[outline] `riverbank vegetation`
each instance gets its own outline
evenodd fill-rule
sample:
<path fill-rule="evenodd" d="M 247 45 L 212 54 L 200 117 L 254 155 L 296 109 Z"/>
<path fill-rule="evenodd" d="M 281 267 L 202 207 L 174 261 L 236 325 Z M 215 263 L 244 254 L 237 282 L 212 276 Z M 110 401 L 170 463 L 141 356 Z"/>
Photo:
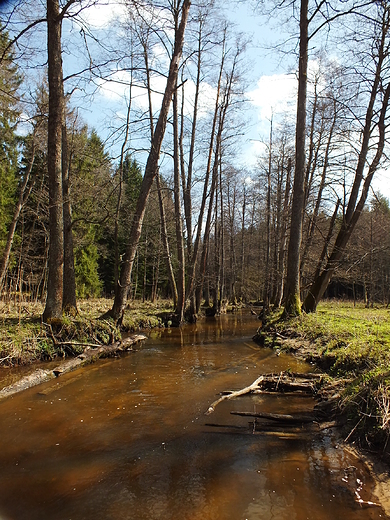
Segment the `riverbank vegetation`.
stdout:
<path fill-rule="evenodd" d="M 305 314 L 285 320 L 281 319 L 282 310 L 270 314 L 255 336 L 257 342 L 281 351 L 291 352 L 313 364 L 328 374 L 327 387 L 327 395 L 334 406 L 332 413 L 340 419 L 343 424 L 346 438 L 351 441 L 356 441 L 360 446 L 369 447 L 387 454 L 389 450 L 390 422 L 390 308 L 382 306 L 368 307 L 361 303 L 355 305 L 351 302 L 332 300 L 320 303 L 316 313 Z"/>
<path fill-rule="evenodd" d="M 39 303 L 24 302 L 15 304 L 15 302 L 0 303 L 0 367 L 9 367 L 28 364 L 35 361 L 50 360 L 81 354 L 88 345 L 110 345 L 121 338 L 122 332 L 132 332 L 162 326 L 165 315 L 172 310 L 172 301 L 160 300 L 154 304 L 140 301 L 135 304 L 129 303 L 125 311 L 120 328 L 111 320 L 104 320 L 99 317 L 108 310 L 113 303 L 109 300 L 102 298 L 96 299 L 80 300 L 78 305 L 79 311 L 78 316 L 68 317 L 47 324 L 42 321 L 43 304 Z"/>

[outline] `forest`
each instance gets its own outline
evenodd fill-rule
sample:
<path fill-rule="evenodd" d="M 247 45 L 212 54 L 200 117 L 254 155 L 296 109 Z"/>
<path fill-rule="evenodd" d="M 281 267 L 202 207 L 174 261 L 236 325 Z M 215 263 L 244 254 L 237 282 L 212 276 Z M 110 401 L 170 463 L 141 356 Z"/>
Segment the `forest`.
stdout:
<path fill-rule="evenodd" d="M 269 2 L 253 5 L 254 14 L 261 12 L 272 22 L 287 26 L 291 36 L 274 51 L 294 56 L 297 94 L 293 113 L 273 114 L 255 166 L 246 166 L 237 161 L 250 110 L 246 87 L 248 70 L 245 52 L 251 37 L 241 33 L 224 16 L 219 2 L 128 0 L 112 3 L 98 0 L 36 1 L 16 0 L 1 4 L 0 49 L 0 135 L 0 288 L 2 301 L 45 301 L 44 319 L 47 323 L 65 314 L 76 315 L 80 299 L 102 297 L 114 299 L 109 315 L 119 321 L 128 300 L 171 298 L 179 320 L 195 321 L 204 302 L 213 314 L 222 312 L 228 303 L 262 302 L 265 308 L 284 306 L 287 316 L 314 311 L 322 297 L 334 297 L 388 305 L 390 296 L 390 208 L 385 185 L 382 192 L 372 189 L 372 179 L 381 176 L 388 166 L 387 135 L 390 88 L 390 4 L 386 1 L 334 1 Z M 121 92 L 121 104 L 106 125 L 104 136 L 82 116 L 102 88 Z M 94 25 L 92 15 L 101 5 L 119 13 L 104 25 Z"/>
<path fill-rule="evenodd" d="M 368 518 L 390 516 L 389 448 L 390 430 L 390 203 L 389 198 L 390 0 L 239 0 L 9 0 L 0 2 L 0 406 L 3 447 L 0 453 L 0 518 L 146 518 L 211 518 Z M 379 470 L 366 469 L 359 454 L 345 447 L 348 442 L 387 461 L 378 493 Z M 256 26 L 256 35 L 244 26 Z"/>

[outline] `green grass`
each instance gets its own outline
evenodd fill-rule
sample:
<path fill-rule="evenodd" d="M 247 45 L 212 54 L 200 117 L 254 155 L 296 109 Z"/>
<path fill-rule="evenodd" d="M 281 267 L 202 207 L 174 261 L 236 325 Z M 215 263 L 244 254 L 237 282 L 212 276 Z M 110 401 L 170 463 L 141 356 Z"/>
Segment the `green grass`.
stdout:
<path fill-rule="evenodd" d="M 352 374 L 356 371 L 378 369 L 387 370 L 390 366 L 390 309 L 384 307 L 378 308 L 365 308 L 363 304 L 354 305 L 347 302 L 332 301 L 320 303 L 317 312 L 299 316 L 289 321 L 288 326 L 294 329 L 296 333 L 308 339 L 314 343 L 318 354 L 322 357 L 335 360 L 331 365 L 331 372 L 337 375 L 338 372 Z"/>
<path fill-rule="evenodd" d="M 282 311 L 278 310 L 271 314 L 259 335 L 263 343 L 280 349 L 302 351 L 305 357 L 327 372 L 335 385 L 343 381 L 342 391 L 339 402 L 339 410 L 347 420 L 345 428 L 351 432 L 351 439 L 366 445 L 374 445 L 384 451 L 388 450 L 390 434 L 390 309 L 386 307 L 367 308 L 362 304 L 355 305 L 342 301 L 328 301 L 320 303 L 316 313 L 305 314 L 285 320 L 281 319 Z"/>
<path fill-rule="evenodd" d="M 78 301 L 79 314 L 75 317 L 64 316 L 61 320 L 56 320 L 49 326 L 41 322 L 41 317 L 44 309 L 42 304 L 38 303 L 16 302 L 0 303 L 0 365 L 6 366 L 25 365 L 37 360 L 49 360 L 71 354 L 76 355 L 84 350 L 83 344 L 89 343 L 106 345 L 120 339 L 120 331 L 112 320 L 103 320 L 99 318 L 112 307 L 112 301 L 107 299 L 89 299 Z M 159 300 L 155 303 L 147 302 L 129 302 L 126 308 L 122 324 L 123 329 L 131 332 L 161 326 L 162 321 L 158 314 L 172 309 L 172 302 L 165 300 Z"/>

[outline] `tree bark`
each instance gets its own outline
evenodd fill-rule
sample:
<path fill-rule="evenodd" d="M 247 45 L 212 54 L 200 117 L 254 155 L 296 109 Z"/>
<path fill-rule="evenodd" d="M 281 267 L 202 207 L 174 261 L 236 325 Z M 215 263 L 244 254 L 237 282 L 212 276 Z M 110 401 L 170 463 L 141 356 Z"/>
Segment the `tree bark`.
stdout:
<path fill-rule="evenodd" d="M 68 145 L 68 140 L 66 124 L 64 119 L 62 138 L 62 163 L 63 185 L 63 210 L 64 232 L 64 261 L 63 284 L 63 298 L 62 307 L 64 312 L 74 316 L 78 313 L 76 297 L 76 288 L 74 254 L 73 236 L 72 223 L 72 211 L 70 197 L 70 178 L 71 158 Z"/>
<path fill-rule="evenodd" d="M 203 32 L 204 18 L 200 15 L 199 23 L 197 57 L 197 72 L 195 86 L 195 90 L 193 114 L 192 120 L 191 135 L 188 163 L 187 178 L 183 187 L 183 197 L 187 237 L 187 256 L 190 261 L 192 257 L 192 201 L 191 197 L 193 165 L 195 148 L 199 96 L 201 76 L 202 50 L 202 36 Z M 184 82 L 183 84 L 183 102 L 184 100 Z M 184 120 L 184 115 L 182 112 L 182 124 Z M 182 157 L 184 159 L 183 154 Z"/>
<path fill-rule="evenodd" d="M 156 180 L 158 195 L 160 215 L 161 235 L 164 248 L 165 251 L 166 265 L 172 293 L 174 308 L 176 308 L 178 300 L 178 292 L 171 259 L 171 254 L 170 250 L 165 212 L 164 202 L 160 180 L 160 175 L 158 171 L 156 178 Z"/>
<path fill-rule="evenodd" d="M 172 264 L 170 248 L 168 237 L 165 209 L 159 170 L 156 176 L 156 182 L 158 195 L 160 216 L 161 235 L 164 248 L 166 265 L 172 293 L 174 308 L 176 308 L 178 300 L 178 294 L 177 287 Z M 149 64 L 147 42 L 143 42 L 143 53 L 145 65 L 146 76 L 148 95 L 148 101 L 149 117 L 151 141 L 153 141 L 154 132 L 153 111 L 152 100 L 151 93 L 152 95 L 150 76 L 150 69 Z"/>
<path fill-rule="evenodd" d="M 175 311 L 179 319 L 180 324 L 183 320 L 184 316 L 185 294 L 185 258 L 183 236 L 183 230 L 181 212 L 180 179 L 180 159 L 178 117 L 178 102 L 177 89 L 176 87 L 173 97 L 173 118 L 174 162 L 174 195 L 175 217 L 175 222 L 176 238 L 178 261 L 177 276 L 177 287 L 178 297 Z"/>
<path fill-rule="evenodd" d="M 296 315 L 301 312 L 300 289 L 300 249 L 302 237 L 302 224 L 305 195 L 304 191 L 305 175 L 305 150 L 306 116 L 307 82 L 308 50 L 308 0 L 301 0 L 300 17 L 300 38 L 297 111 L 296 130 L 295 171 L 293 189 L 292 209 L 290 235 L 288 250 L 285 307 L 285 315 Z"/>
<path fill-rule="evenodd" d="M 264 310 L 268 310 L 270 305 L 271 293 L 271 270 L 270 266 L 271 246 L 271 185 L 272 163 L 272 149 L 273 127 L 273 117 L 271 116 L 270 126 L 268 167 L 267 176 L 267 186 L 266 209 L 266 220 L 267 224 L 266 233 L 267 233 L 266 246 L 265 276 L 264 295 Z"/>
<path fill-rule="evenodd" d="M 49 209 L 50 246 L 49 253 L 47 290 L 47 296 L 45 308 L 43 315 L 43 320 L 48 321 L 54 318 L 62 318 L 64 248 L 63 235 L 63 210 L 62 187 L 62 129 L 64 114 L 63 79 L 61 41 L 61 31 L 62 21 L 59 10 L 59 0 L 47 0 L 47 24 L 48 34 L 47 38 L 48 52 L 49 113 L 48 120 L 48 158 Z"/>
<path fill-rule="evenodd" d="M 184 40 L 184 35 L 191 3 L 191 0 L 183 0 L 181 20 L 175 35 L 175 41 L 165 90 L 158 120 L 155 129 L 147 162 L 130 234 L 127 248 L 122 266 L 119 286 L 116 292 L 113 306 L 109 314 L 115 319 L 119 319 L 122 315 L 126 304 L 132 269 L 139 240 L 141 234 L 146 205 L 153 182 L 158 172 L 158 164 L 162 142 L 165 132 L 169 110 L 178 75 L 179 63 L 181 57 Z"/>

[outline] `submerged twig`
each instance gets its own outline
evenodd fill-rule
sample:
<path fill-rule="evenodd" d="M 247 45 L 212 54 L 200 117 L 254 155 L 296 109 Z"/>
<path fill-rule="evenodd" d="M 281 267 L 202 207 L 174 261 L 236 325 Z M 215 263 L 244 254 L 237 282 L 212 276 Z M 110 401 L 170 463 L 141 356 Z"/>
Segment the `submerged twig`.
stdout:
<path fill-rule="evenodd" d="M 231 411 L 230 414 L 233 415 L 245 416 L 257 418 L 262 418 L 271 420 L 276 421 L 292 423 L 296 424 L 303 423 L 311 423 L 317 421 L 316 416 L 307 414 L 297 414 L 293 415 L 289 414 L 283 414 L 264 412 L 251 412 L 235 411 Z"/>

